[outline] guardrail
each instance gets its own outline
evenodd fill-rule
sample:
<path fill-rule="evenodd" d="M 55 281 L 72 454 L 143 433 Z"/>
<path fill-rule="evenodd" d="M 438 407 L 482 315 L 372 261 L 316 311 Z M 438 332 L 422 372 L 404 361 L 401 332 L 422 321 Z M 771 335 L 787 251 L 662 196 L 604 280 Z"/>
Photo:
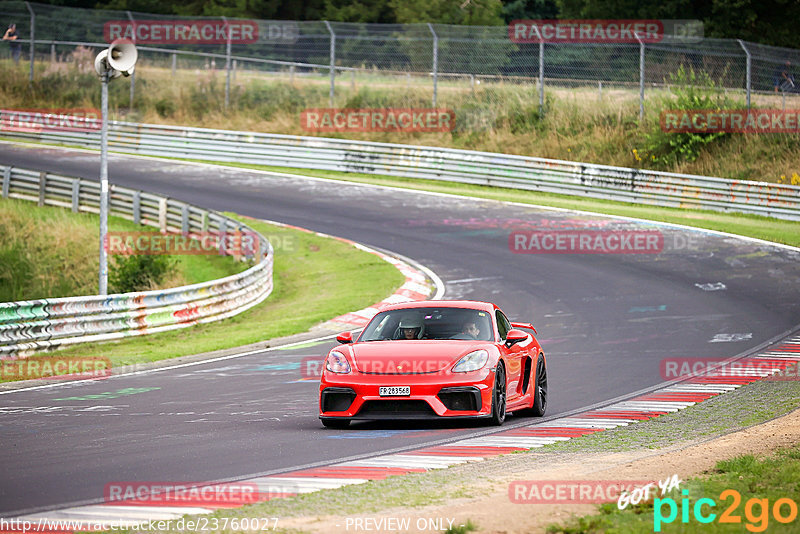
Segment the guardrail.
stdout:
<path fill-rule="evenodd" d="M 785 185 L 682 174 L 475 151 L 348 140 L 119 122 L 110 122 L 109 149 L 124 153 L 301 168 L 378 174 L 496 186 L 660 206 L 739 212 L 800 221 L 800 186 Z M 54 143 L 65 143 L 99 150 L 99 131 L 55 131 L 44 129 L 38 132 L 4 131 L 6 137 Z"/>
<path fill-rule="evenodd" d="M 254 232 L 260 245 L 242 260 L 253 261 L 255 265 L 238 274 L 212 281 L 170 289 L 99 296 L 85 296 L 0 303 L 0 358 L 21 357 L 37 351 L 50 350 L 81 342 L 102 341 L 171 330 L 214 321 L 238 314 L 266 299 L 272 291 L 273 249 L 267 239 L 239 221 L 166 197 L 111 185 L 109 206 L 110 214 L 132 220 L 137 223 L 158 227 L 163 232 L 178 232 L 190 235 L 202 232 L 225 234 L 229 232 Z M 100 183 L 92 181 L 0 165 L 3 198 L 14 198 L 37 202 L 39 206 L 60 206 L 79 212 L 99 213 Z"/>

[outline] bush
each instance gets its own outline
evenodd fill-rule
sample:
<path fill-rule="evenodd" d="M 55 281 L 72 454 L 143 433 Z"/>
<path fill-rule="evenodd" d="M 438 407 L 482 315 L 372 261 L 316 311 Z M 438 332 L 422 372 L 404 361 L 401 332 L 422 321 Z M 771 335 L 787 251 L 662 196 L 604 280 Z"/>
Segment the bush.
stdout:
<path fill-rule="evenodd" d="M 166 277 L 174 273 L 178 262 L 168 256 L 154 255 L 132 255 L 130 256 L 115 256 L 109 278 L 111 289 L 114 293 L 123 293 L 150 290 L 163 282 Z"/>
<path fill-rule="evenodd" d="M 726 109 L 738 107 L 736 102 L 722 94 L 717 85 L 705 71 L 695 72 L 690 66 L 688 70 L 682 65 L 675 74 L 670 74 L 668 83 L 673 86 L 671 90 L 675 98 L 663 98 L 659 104 L 660 109 L 693 110 Z M 696 133 L 691 132 L 679 133 L 669 133 L 662 131 L 660 120 L 645 137 L 646 148 L 642 156 L 649 156 L 652 161 L 663 168 L 682 162 L 694 162 L 706 146 L 718 140 L 722 140 L 731 134 L 724 132 Z M 643 159 L 635 149 L 634 156 L 639 162 Z"/>

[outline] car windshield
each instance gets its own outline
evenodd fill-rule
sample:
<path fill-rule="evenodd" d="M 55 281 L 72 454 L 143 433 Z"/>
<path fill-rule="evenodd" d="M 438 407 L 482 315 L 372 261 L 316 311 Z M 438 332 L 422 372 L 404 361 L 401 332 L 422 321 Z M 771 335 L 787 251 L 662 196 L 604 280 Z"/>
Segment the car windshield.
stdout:
<path fill-rule="evenodd" d="M 494 339 L 494 334 L 490 314 L 484 311 L 472 309 L 447 307 L 432 308 L 415 308 L 385 311 L 378 314 L 373 318 L 364 330 L 359 341 L 445 339 L 490 341 Z"/>

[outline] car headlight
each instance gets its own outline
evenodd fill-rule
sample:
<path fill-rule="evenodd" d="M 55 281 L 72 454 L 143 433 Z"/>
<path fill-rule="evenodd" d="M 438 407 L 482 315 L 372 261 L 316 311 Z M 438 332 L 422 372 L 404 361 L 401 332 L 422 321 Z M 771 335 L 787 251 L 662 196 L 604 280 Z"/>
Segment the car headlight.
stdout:
<path fill-rule="evenodd" d="M 339 374 L 346 374 L 351 372 L 351 367 L 344 355 L 338 351 L 331 351 L 326 358 L 326 369 L 331 372 Z"/>
<path fill-rule="evenodd" d="M 485 366 L 488 360 L 488 352 L 485 350 L 476 350 L 462 357 L 456 365 L 452 369 L 453 372 L 469 372 L 478 370 Z"/>

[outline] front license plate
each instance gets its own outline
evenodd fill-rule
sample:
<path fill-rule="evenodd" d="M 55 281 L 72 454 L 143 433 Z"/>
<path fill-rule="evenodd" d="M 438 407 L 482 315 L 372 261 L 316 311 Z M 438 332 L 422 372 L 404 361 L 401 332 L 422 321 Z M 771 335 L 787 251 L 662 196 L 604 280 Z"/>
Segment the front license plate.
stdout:
<path fill-rule="evenodd" d="M 383 386 L 379 388 L 379 396 L 410 396 L 410 386 Z"/>

